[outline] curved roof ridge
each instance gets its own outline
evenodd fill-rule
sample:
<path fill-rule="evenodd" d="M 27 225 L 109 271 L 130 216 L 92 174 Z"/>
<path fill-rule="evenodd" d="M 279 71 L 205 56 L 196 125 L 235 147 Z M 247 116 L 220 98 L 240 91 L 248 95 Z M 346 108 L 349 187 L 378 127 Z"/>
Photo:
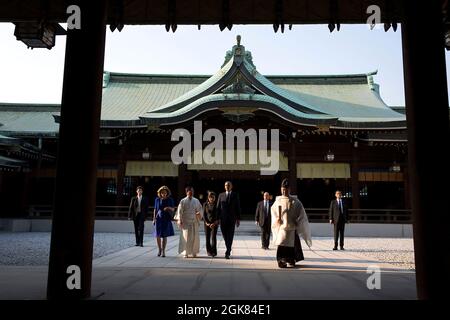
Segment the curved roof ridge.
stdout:
<path fill-rule="evenodd" d="M 160 113 L 147 113 L 139 118 L 147 121 L 152 119 L 156 120 L 163 119 L 168 120 L 172 118 L 181 117 L 188 114 L 191 111 L 204 104 L 212 102 L 240 100 L 265 102 L 276 106 L 280 108 L 285 112 L 293 116 L 294 117 L 311 120 L 337 120 L 339 117 L 323 114 L 311 114 L 305 113 L 296 109 L 273 97 L 257 94 L 258 95 L 248 94 L 234 94 L 236 93 L 229 94 L 222 93 L 218 94 L 214 94 L 202 97 L 179 109 L 172 112 Z M 204 112 L 219 109 L 219 107 L 212 107 L 201 112 Z M 184 118 L 182 121 L 191 120 L 188 118 Z M 195 116 L 199 115 L 197 112 Z"/>
<path fill-rule="evenodd" d="M 295 79 L 312 78 L 312 79 L 317 78 L 317 79 L 324 78 L 354 78 L 365 77 L 378 74 L 378 70 L 365 73 L 334 74 L 275 74 L 265 75 L 266 78 L 291 78 Z M 145 77 L 156 77 L 179 78 L 210 78 L 213 74 L 174 74 L 168 73 L 140 73 L 118 72 L 111 71 L 105 70 L 103 74 L 108 74 L 113 77 L 134 77 L 138 78 Z"/>
<path fill-rule="evenodd" d="M 178 77 L 187 78 L 195 78 L 195 77 L 199 78 L 203 78 L 207 77 L 208 78 L 212 76 L 213 75 L 191 74 L 171 74 L 167 73 L 167 74 L 163 73 L 157 74 L 158 73 L 153 74 L 149 73 L 134 73 L 120 72 L 116 72 L 106 71 L 105 69 L 104 73 L 108 73 L 112 76 L 128 77 L 167 77 L 180 78 Z"/>
<path fill-rule="evenodd" d="M 25 107 L 23 106 L 30 107 L 37 107 L 35 108 L 44 107 L 60 107 L 61 105 L 62 104 L 54 103 L 30 103 L 10 102 L 0 102 L 0 107 Z"/>
<path fill-rule="evenodd" d="M 271 75 L 266 75 L 265 77 L 269 78 L 273 77 L 280 78 L 351 78 L 364 77 L 376 75 L 378 72 L 377 68 L 376 70 L 364 73 L 360 73 L 340 74 L 311 74 L 293 75 L 295 74 L 287 75 L 279 75 L 275 74 Z"/>

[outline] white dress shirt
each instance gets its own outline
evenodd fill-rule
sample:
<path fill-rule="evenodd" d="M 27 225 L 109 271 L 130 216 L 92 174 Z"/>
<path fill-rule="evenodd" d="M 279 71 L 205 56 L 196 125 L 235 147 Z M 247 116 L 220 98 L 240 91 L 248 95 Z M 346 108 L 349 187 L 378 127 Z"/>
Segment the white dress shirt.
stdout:
<path fill-rule="evenodd" d="M 138 196 L 137 198 L 138 202 L 138 206 L 137 211 L 140 212 L 141 212 L 141 206 L 142 196 Z"/>

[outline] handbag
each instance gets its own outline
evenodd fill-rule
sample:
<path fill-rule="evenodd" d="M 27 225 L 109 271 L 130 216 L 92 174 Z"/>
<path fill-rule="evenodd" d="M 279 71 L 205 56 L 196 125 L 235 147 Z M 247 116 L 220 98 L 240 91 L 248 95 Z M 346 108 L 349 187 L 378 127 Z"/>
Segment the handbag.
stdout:
<path fill-rule="evenodd" d="M 179 217 L 178 208 L 174 209 L 176 210 L 173 210 L 171 214 L 173 222 L 174 221 L 178 221 L 179 219 Z"/>

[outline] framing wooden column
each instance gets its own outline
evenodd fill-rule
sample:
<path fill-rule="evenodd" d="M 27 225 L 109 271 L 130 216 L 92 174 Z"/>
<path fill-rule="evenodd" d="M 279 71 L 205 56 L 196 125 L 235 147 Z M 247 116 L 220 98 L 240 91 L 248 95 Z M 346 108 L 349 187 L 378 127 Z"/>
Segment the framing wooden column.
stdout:
<path fill-rule="evenodd" d="M 183 163 L 178 166 L 178 193 L 177 195 L 178 199 L 182 199 L 185 195 L 185 189 L 187 182 L 187 165 Z"/>
<path fill-rule="evenodd" d="M 20 210 L 20 214 L 23 215 L 27 212 L 30 204 L 30 193 L 31 185 L 30 187 L 32 177 L 31 172 L 22 172 L 23 178 L 23 186 L 21 190 L 21 195 Z"/>
<path fill-rule="evenodd" d="M 408 166 L 404 166 L 403 171 L 404 190 L 404 203 L 405 209 L 411 209 L 410 190 L 409 171 Z"/>
<path fill-rule="evenodd" d="M 360 209 L 360 196 L 359 191 L 360 193 L 359 178 L 359 158 L 358 153 L 356 148 L 352 148 L 352 152 L 351 173 L 351 179 L 352 201 L 352 209 Z"/>
<path fill-rule="evenodd" d="M 402 26 L 403 55 L 408 135 L 408 151 L 409 173 L 413 222 L 417 291 L 419 299 L 443 299 L 442 295 L 450 286 L 450 254 L 448 248 L 450 241 L 449 224 L 448 184 L 449 172 L 448 159 L 441 154 L 442 147 L 449 145 L 449 108 L 447 86 L 442 9 L 440 1 L 404 1 L 405 20 Z"/>
<path fill-rule="evenodd" d="M 99 140 L 99 128 L 101 108 L 102 87 L 106 24 L 106 0 L 91 1 L 87 0 L 77 0 L 70 4 L 77 4 L 81 10 L 81 29 L 68 30 L 67 35 L 59 135 L 55 192 L 47 292 L 48 299 L 80 299 L 90 297 L 91 284 L 94 218 L 96 199 L 96 186 Z M 71 287 L 68 283 L 77 284 L 76 277 L 80 275 L 80 287 Z M 79 267 L 80 273 L 76 272 Z"/>
<path fill-rule="evenodd" d="M 123 200 L 124 182 L 126 166 L 125 151 L 125 145 L 121 145 L 120 148 L 118 160 L 117 170 L 116 187 L 117 192 L 116 201 L 116 206 L 122 206 L 123 204 Z"/>
<path fill-rule="evenodd" d="M 296 151 L 296 143 L 295 139 L 291 139 L 290 138 L 288 163 L 289 177 L 290 193 L 296 195 L 297 193 L 297 172 Z"/>

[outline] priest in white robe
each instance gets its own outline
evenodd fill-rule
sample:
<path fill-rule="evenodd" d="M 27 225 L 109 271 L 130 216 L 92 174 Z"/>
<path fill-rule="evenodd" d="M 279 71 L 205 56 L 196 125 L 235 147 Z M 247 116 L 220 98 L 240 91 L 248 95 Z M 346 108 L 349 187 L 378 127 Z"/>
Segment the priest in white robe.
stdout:
<path fill-rule="evenodd" d="M 183 253 L 186 259 L 189 255 L 196 257 L 200 249 L 200 243 L 199 230 L 202 213 L 202 207 L 199 200 L 193 196 L 195 190 L 191 187 L 186 187 L 186 197 L 181 200 L 178 207 L 177 220 L 180 229 L 179 254 Z"/>
<path fill-rule="evenodd" d="M 289 184 L 288 179 L 284 179 L 281 186 L 281 196 L 277 196 L 271 208 L 273 244 L 277 246 L 277 260 L 279 268 L 286 268 L 288 265 L 294 267 L 296 262 L 304 259 L 303 253 L 299 236 L 300 234 L 310 248 L 312 244 L 309 222 L 303 206 L 299 199 L 295 196 L 289 194 Z"/>

